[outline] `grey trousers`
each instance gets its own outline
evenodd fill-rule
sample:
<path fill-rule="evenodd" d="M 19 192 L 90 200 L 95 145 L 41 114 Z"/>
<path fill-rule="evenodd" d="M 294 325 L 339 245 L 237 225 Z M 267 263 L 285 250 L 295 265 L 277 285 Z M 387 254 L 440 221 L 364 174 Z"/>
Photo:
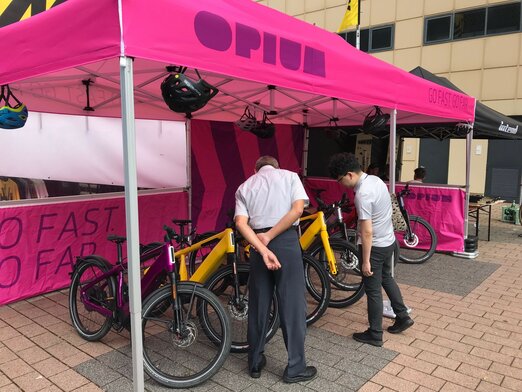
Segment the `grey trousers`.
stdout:
<path fill-rule="evenodd" d="M 363 277 L 363 281 L 367 297 L 368 317 L 370 331 L 375 338 L 382 339 L 383 300 L 381 287 L 384 289 L 390 301 L 396 317 L 401 318 L 408 317 L 407 308 L 404 304 L 401 292 L 397 284 L 391 274 L 391 269 L 393 261 L 393 252 L 396 245 L 393 244 L 388 247 L 371 247 L 370 262 L 373 274 L 371 277 Z"/>
<path fill-rule="evenodd" d="M 306 310 L 304 274 L 302 252 L 298 240 L 297 232 L 293 229 L 288 229 L 270 242 L 268 247 L 277 257 L 282 266 L 279 270 L 271 271 L 267 269 L 261 256 L 256 251 L 252 251 L 250 257 L 248 333 L 249 352 L 248 356 L 249 370 L 258 365 L 260 358 L 260 354 L 264 352 L 267 329 L 267 324 L 273 293 L 275 288 L 278 301 L 282 332 L 288 355 L 288 376 L 292 377 L 304 371 L 306 367 L 304 344 L 306 331 Z"/>

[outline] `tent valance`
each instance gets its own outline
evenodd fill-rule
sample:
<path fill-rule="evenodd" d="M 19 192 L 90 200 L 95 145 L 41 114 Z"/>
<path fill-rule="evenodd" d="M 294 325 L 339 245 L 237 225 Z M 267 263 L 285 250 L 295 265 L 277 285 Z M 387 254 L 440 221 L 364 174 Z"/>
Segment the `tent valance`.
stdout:
<path fill-rule="evenodd" d="M 193 114 L 195 119 L 236 121 L 248 104 L 261 111 L 272 112 L 272 122 L 295 124 L 306 122 L 313 126 L 326 126 L 333 117 L 341 125 L 360 125 L 372 105 L 379 105 L 386 111 L 397 109 L 399 123 L 473 121 L 475 104 L 473 98 L 418 78 L 387 63 L 357 50 L 336 35 L 252 1 L 240 0 L 183 2 L 176 0 L 159 0 L 153 3 L 142 0 L 69 0 L 49 10 L 0 29 L 4 52 L 10 53 L 10 61 L 0 63 L 0 84 L 10 83 L 27 104 L 30 110 L 69 114 L 85 114 L 86 94 L 82 80 L 90 80 L 90 103 L 97 116 L 120 117 L 119 76 L 119 54 L 134 57 L 136 117 L 173 120 L 183 117 L 168 110 L 161 98 L 159 84 L 167 74 L 165 67 L 170 64 L 187 66 L 202 71 L 202 76 L 222 91 L 203 109 Z M 121 2 L 121 20 L 117 11 Z"/>

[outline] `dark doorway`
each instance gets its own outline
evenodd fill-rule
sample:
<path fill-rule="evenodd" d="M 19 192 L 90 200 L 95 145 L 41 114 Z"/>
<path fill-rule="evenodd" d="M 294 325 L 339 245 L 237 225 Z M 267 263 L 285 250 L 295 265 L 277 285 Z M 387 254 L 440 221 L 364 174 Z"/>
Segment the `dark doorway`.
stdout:
<path fill-rule="evenodd" d="M 508 201 L 513 201 L 520 202 L 520 183 L 522 167 L 522 140 L 490 140 L 488 146 L 488 156 L 486 174 L 486 195 L 494 197 L 499 197 Z"/>
<path fill-rule="evenodd" d="M 449 150 L 450 139 L 445 139 L 441 141 L 433 139 L 420 139 L 419 160 L 419 165 L 426 167 L 426 176 L 424 180 L 425 183 L 447 184 L 448 180 Z M 410 174 L 413 178 L 413 173 Z"/>
<path fill-rule="evenodd" d="M 309 131 L 307 164 L 307 176 L 322 177 L 329 177 L 328 168 L 328 163 L 331 156 L 336 153 L 343 152 L 355 152 L 356 144 L 356 135 L 347 136 L 342 130 L 325 130 L 325 128 L 311 128 Z"/>

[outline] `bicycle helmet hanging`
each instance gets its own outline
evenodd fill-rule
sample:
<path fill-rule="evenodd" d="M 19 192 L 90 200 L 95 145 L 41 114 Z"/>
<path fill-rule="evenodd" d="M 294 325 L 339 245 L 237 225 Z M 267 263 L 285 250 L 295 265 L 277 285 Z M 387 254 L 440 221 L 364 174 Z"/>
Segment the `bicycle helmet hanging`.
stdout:
<path fill-rule="evenodd" d="M 263 116 L 262 121 L 257 121 L 255 114 L 252 113 L 247 105 L 243 114 L 238 121 L 234 123 L 241 129 L 252 133 L 260 138 L 269 138 L 273 136 L 275 132 L 275 127 L 273 123 L 269 120 L 266 111 L 263 112 Z"/>
<path fill-rule="evenodd" d="M 367 114 L 364 120 L 362 128 L 363 128 L 363 132 L 368 133 L 373 133 L 383 131 L 390 117 L 390 114 L 384 114 L 381 110 L 379 106 L 374 106 L 374 108 L 371 112 Z"/>
<path fill-rule="evenodd" d="M 255 116 L 250 110 L 249 106 L 246 106 L 243 114 L 238 121 L 234 123 L 242 130 L 251 132 L 252 131 L 257 127 L 257 120 Z"/>
<path fill-rule="evenodd" d="M 212 98 L 220 91 L 202 79 L 198 71 L 195 71 L 199 78 L 198 82 L 193 80 L 184 74 L 188 67 L 182 67 L 168 66 L 167 70 L 171 74 L 165 78 L 161 84 L 161 90 L 164 101 L 172 111 L 179 113 L 184 113 L 189 114 L 203 108 L 208 102 Z"/>
<path fill-rule="evenodd" d="M 9 85 L 2 85 L 0 95 L 0 105 L 5 104 L 0 107 L 0 128 L 5 129 L 17 129 L 24 126 L 28 117 L 28 108 L 21 102 L 20 102 L 12 92 Z M 10 98 L 12 98 L 16 101 L 16 105 L 14 107 L 10 102 Z"/>
<path fill-rule="evenodd" d="M 264 138 L 265 139 L 273 137 L 275 132 L 275 125 L 268 119 L 266 110 L 263 113 L 263 118 L 261 122 L 258 122 L 257 127 L 252 130 L 251 132 L 260 138 Z"/>

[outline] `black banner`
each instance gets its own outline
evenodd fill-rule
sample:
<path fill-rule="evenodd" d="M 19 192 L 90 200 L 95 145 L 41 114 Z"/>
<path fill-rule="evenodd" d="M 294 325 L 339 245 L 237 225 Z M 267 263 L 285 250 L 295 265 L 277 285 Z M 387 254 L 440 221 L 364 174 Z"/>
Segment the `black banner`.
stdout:
<path fill-rule="evenodd" d="M 0 1 L 0 28 L 19 21 L 26 18 L 33 16 L 65 2 L 66 0 L 11 0 L 6 2 L 9 4 L 5 7 L 5 1 Z M 28 15 L 25 18 L 24 15 Z"/>

